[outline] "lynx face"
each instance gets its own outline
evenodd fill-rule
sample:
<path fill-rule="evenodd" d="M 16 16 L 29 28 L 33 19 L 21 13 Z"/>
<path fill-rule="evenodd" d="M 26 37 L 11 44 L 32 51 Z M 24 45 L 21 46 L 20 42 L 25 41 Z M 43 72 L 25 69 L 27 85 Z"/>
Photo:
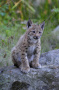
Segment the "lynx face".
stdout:
<path fill-rule="evenodd" d="M 40 25 L 37 25 L 33 24 L 35 25 L 32 24 L 28 29 L 28 36 L 32 42 L 36 43 L 38 40 L 39 39 L 41 38 L 43 32 L 43 28 L 44 29 L 42 25 L 44 24 Z"/>

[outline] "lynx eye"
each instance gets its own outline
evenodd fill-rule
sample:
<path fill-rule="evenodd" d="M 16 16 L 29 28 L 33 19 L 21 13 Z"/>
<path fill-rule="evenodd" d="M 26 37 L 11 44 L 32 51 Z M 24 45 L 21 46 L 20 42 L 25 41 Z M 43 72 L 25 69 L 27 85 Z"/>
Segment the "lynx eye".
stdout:
<path fill-rule="evenodd" d="M 35 31 L 31 31 L 34 33 L 35 33 Z"/>
<path fill-rule="evenodd" d="M 39 33 L 41 33 L 40 30 Z"/>

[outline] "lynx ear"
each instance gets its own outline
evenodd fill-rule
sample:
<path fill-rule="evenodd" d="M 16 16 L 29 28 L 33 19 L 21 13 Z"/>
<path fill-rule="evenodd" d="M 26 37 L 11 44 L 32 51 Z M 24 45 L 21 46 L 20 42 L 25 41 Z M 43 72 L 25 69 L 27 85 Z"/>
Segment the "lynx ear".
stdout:
<path fill-rule="evenodd" d="M 44 30 L 45 20 L 41 25 L 41 29 Z"/>
<path fill-rule="evenodd" d="M 32 22 L 30 19 L 29 19 L 27 23 L 27 27 L 29 28 L 31 26 Z"/>

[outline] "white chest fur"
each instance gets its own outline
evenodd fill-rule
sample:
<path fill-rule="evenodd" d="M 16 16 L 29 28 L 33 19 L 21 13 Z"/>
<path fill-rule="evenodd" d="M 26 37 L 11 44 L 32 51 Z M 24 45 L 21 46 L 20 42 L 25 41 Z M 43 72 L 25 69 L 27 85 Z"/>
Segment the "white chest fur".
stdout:
<path fill-rule="evenodd" d="M 31 54 L 29 55 L 33 54 L 34 51 L 36 47 L 35 45 L 31 45 L 28 49 L 28 54 Z"/>

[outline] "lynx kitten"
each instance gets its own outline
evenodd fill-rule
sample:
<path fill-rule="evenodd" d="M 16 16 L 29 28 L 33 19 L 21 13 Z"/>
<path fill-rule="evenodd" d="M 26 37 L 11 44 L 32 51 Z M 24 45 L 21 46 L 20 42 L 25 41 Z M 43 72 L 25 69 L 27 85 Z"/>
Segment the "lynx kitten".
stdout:
<path fill-rule="evenodd" d="M 14 66 L 16 66 L 22 69 L 20 70 L 25 73 L 28 73 L 30 70 L 30 66 L 34 68 L 41 68 L 41 65 L 39 64 L 39 60 L 41 48 L 41 44 L 40 39 L 42 35 L 44 28 L 45 21 L 44 23 L 43 21 L 43 23 L 39 25 L 33 24 L 31 20 L 29 18 L 29 21 L 27 23 L 27 30 L 23 36 L 21 36 L 18 42 L 14 48 L 13 46 L 12 52 L 11 56 L 12 54 L 12 60 L 14 64 Z"/>

